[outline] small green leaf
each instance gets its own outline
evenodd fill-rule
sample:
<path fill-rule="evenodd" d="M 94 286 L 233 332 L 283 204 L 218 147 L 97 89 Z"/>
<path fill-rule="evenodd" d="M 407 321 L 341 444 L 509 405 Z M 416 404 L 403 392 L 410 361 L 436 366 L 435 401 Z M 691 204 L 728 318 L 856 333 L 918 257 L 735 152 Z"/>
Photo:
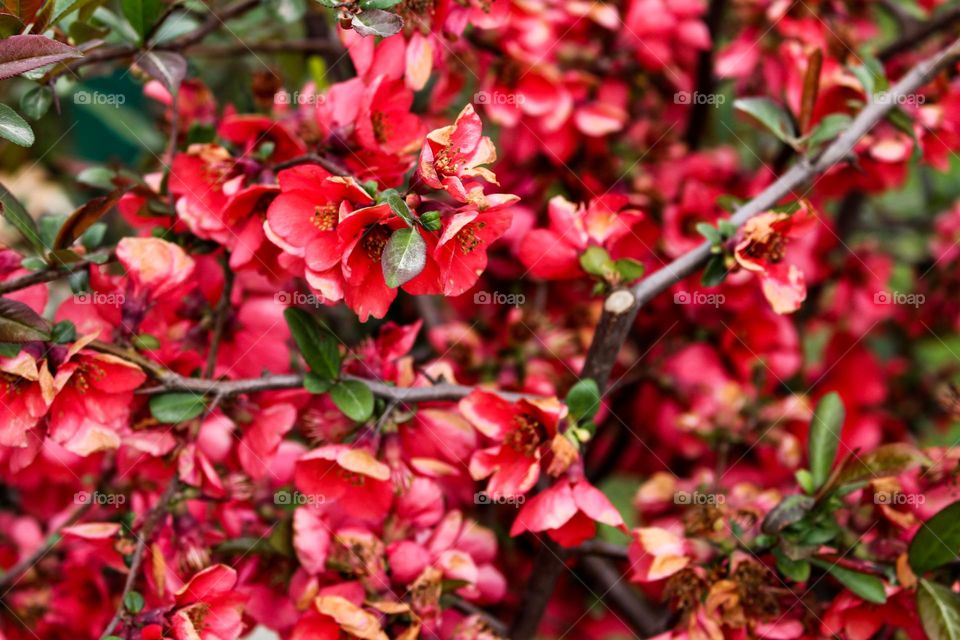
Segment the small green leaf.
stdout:
<path fill-rule="evenodd" d="M 717 227 L 725 240 L 733 237 L 737 234 L 737 227 L 728 219 L 722 219 L 717 222 Z"/>
<path fill-rule="evenodd" d="M 696 225 L 696 231 L 713 245 L 721 244 L 722 240 L 721 235 L 717 228 L 705 222 L 701 222 Z"/>
<path fill-rule="evenodd" d="M 778 533 L 789 526 L 802 520 L 815 504 L 815 500 L 811 497 L 800 494 L 794 494 L 786 497 L 767 514 L 762 524 L 762 532 L 769 534 Z"/>
<path fill-rule="evenodd" d="M 0 103 L 0 137 L 4 138 L 20 146 L 27 147 L 32 146 L 35 141 L 35 137 L 31 127 L 21 116 L 8 106 Z"/>
<path fill-rule="evenodd" d="M 163 9 L 160 0 L 121 0 L 121 7 L 124 16 L 136 32 L 142 42 L 146 35 L 159 17 Z"/>
<path fill-rule="evenodd" d="M 822 119 L 808 136 L 806 142 L 808 151 L 813 152 L 821 145 L 832 140 L 849 127 L 852 122 L 852 118 L 848 115 L 844 114 L 830 114 Z"/>
<path fill-rule="evenodd" d="M 790 558 L 779 549 L 774 549 L 773 552 L 776 559 L 777 568 L 782 575 L 795 582 L 805 582 L 809 579 L 811 567 L 809 562 L 805 560 L 795 560 Z"/>
<path fill-rule="evenodd" d="M 30 119 L 37 120 L 43 117 L 49 109 L 53 100 L 53 92 L 48 86 L 42 85 L 33 88 L 22 96 L 20 102 L 20 108 Z"/>
<path fill-rule="evenodd" d="M 819 560 L 811 560 L 812 563 L 828 572 L 849 590 L 869 602 L 877 604 L 884 604 L 886 600 L 884 584 L 878 577 L 847 569 L 835 564 Z"/>
<path fill-rule="evenodd" d="M 407 227 L 396 230 L 388 240 L 381 257 L 381 263 L 385 282 L 388 287 L 395 288 L 401 286 L 421 273 L 426 264 L 427 247 L 425 242 L 417 229 Z"/>
<path fill-rule="evenodd" d="M 399 33 L 403 26 L 403 21 L 398 15 L 378 9 L 369 9 L 356 14 L 352 18 L 351 25 L 354 30 L 362 36 L 375 36 L 386 37 Z"/>
<path fill-rule="evenodd" d="M 634 281 L 642 277 L 645 271 L 645 267 L 643 263 L 631 258 L 621 258 L 616 261 L 614 266 L 624 282 L 629 283 Z"/>
<path fill-rule="evenodd" d="M 811 472 L 814 488 L 818 489 L 826 482 L 832 468 L 838 448 L 845 415 L 844 405 L 839 395 L 835 392 L 831 392 L 823 397 L 818 403 L 813 415 L 810 426 L 808 442 L 808 452 Z"/>
<path fill-rule="evenodd" d="M 716 254 L 709 259 L 704 269 L 701 279 L 701 284 L 706 287 L 710 287 L 719 286 L 725 279 L 729 271 L 726 266 L 724 255 Z"/>
<path fill-rule="evenodd" d="M 161 345 L 160 341 L 154 336 L 150 334 L 138 334 L 132 338 L 132 344 L 137 350 L 144 351 L 150 351 L 159 349 Z"/>
<path fill-rule="evenodd" d="M 311 371 L 321 378 L 327 380 L 333 380 L 340 376 L 341 357 L 337 340 L 311 315 L 303 310 L 291 307 L 284 311 L 285 318 L 296 343 L 304 359 Z"/>
<path fill-rule="evenodd" d="M 811 473 L 805 469 L 800 469 L 795 472 L 795 478 L 799 486 L 808 494 L 813 494 L 816 490 Z"/>
<path fill-rule="evenodd" d="M 26 304 L 6 298 L 0 298 L 0 342 L 21 343 L 35 341 L 47 341 L 50 337 L 50 326 L 42 317 Z"/>
<path fill-rule="evenodd" d="M 374 395 L 368 386 L 359 380 L 346 380 L 338 383 L 330 389 L 330 397 L 338 408 L 348 417 L 357 422 L 364 422 L 372 416 L 374 405 Z"/>
<path fill-rule="evenodd" d="M 406 222 L 408 226 L 412 226 L 414 222 L 412 214 L 404 198 L 395 189 L 390 189 L 385 191 L 381 194 L 381 198 L 387 203 L 394 212 Z"/>
<path fill-rule="evenodd" d="M 51 334 L 51 341 L 58 344 L 65 344 L 73 342 L 76 340 L 77 334 L 75 325 L 70 320 L 64 320 L 57 323 L 52 327 Z"/>
<path fill-rule="evenodd" d="M 921 452 L 912 445 L 905 443 L 892 443 L 881 446 L 866 454 L 851 456 L 844 464 L 835 478 L 835 484 L 839 486 L 866 480 L 897 475 L 922 464 L 929 463 L 929 459 Z"/>
<path fill-rule="evenodd" d="M 430 231 L 436 231 L 440 230 L 442 226 L 440 212 L 434 210 L 432 211 L 428 211 L 420 215 L 419 218 L 420 224 L 426 229 Z"/>
<path fill-rule="evenodd" d="M 592 420 L 599 409 L 601 400 L 599 388 L 595 381 L 591 379 L 583 379 L 578 382 L 568 391 L 565 402 L 569 409 L 571 414 L 578 423 Z"/>
<path fill-rule="evenodd" d="M 17 356 L 20 352 L 22 348 L 22 345 L 14 343 L 8 343 L 0 342 L 0 357 L 11 358 Z"/>
<path fill-rule="evenodd" d="M 117 173 L 109 168 L 96 166 L 85 169 L 78 174 L 76 179 L 78 183 L 97 188 L 108 190 L 113 190 L 116 186 L 113 181 Z"/>
<path fill-rule="evenodd" d="M 734 103 L 734 108 L 752 117 L 782 141 L 792 143 L 796 140 L 793 124 L 787 112 L 779 105 L 770 99 L 762 97 L 736 99 Z"/>
<path fill-rule="evenodd" d="M 361 9 L 367 10 L 368 9 L 387 9 L 400 3 L 403 0 L 361 0 L 360 5 Z"/>
<path fill-rule="evenodd" d="M 150 399 L 149 405 L 152 416 L 160 422 L 168 424 L 177 424 L 194 418 L 202 414 L 206 407 L 206 403 L 203 397 L 189 392 L 183 393 L 169 393 L 155 396 Z"/>
<path fill-rule="evenodd" d="M 589 246 L 579 258 L 580 264 L 584 271 L 591 275 L 605 279 L 609 279 L 615 273 L 616 269 L 615 264 L 605 249 L 598 246 Z"/>
<path fill-rule="evenodd" d="M 124 597 L 123 603 L 125 608 L 131 613 L 136 614 L 143 610 L 145 602 L 143 596 L 137 591 L 134 590 L 127 593 Z"/>
<path fill-rule="evenodd" d="M 314 373 L 310 372 L 304 378 L 304 388 L 312 394 L 322 394 L 328 392 L 332 384 L 332 380 L 324 379 Z"/>
<path fill-rule="evenodd" d="M 957 560 L 960 547 L 960 500 L 949 505 L 931 517 L 918 529 L 911 542 L 908 551 L 908 558 L 910 566 L 918 576 L 951 562 Z"/>
<path fill-rule="evenodd" d="M 960 640 L 960 595 L 945 586 L 920 579 L 917 591 L 917 610 L 924 630 L 929 640 Z"/>
<path fill-rule="evenodd" d="M 0 202 L 3 214 L 7 221 L 16 228 L 36 252 L 41 253 L 45 252 L 46 247 L 41 241 L 37 224 L 11 192 L 0 183 Z"/>

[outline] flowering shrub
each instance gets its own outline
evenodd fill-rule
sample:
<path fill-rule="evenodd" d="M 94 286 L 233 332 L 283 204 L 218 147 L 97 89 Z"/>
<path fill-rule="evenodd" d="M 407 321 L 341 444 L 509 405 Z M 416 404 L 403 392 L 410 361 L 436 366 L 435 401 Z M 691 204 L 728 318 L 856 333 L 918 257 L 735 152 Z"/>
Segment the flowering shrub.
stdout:
<path fill-rule="evenodd" d="M 492 639 L 657 637 L 663 639 L 960 638 L 960 314 L 956 299 L 960 212 L 960 7 L 936 0 L 756 2 L 631 0 L 612 2 L 357 0 L 241 0 L 207 3 L 38 0 L 3 4 L 0 35 L 0 206 L 0 640 Z"/>

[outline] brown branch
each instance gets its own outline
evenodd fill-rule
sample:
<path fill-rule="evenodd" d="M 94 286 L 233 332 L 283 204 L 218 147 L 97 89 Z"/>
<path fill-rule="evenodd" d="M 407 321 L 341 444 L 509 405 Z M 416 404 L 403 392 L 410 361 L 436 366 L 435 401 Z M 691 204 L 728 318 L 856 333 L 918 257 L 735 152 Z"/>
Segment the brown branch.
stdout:
<path fill-rule="evenodd" d="M 68 519 L 48 535 L 44 543 L 31 554 L 14 565 L 0 577 L 0 589 L 11 588 L 19 577 L 28 571 L 44 557 L 60 540 L 62 530 L 74 524 L 91 508 L 93 501 L 88 501 L 77 507 L 71 514 Z M 6 594 L 0 594 L 1 597 Z"/>
<path fill-rule="evenodd" d="M 890 89 L 890 100 L 870 103 L 859 113 L 848 128 L 814 161 L 802 159 L 761 193 L 738 209 L 730 220 L 737 228 L 751 218 L 773 207 L 796 188 L 849 157 L 856 143 L 889 113 L 900 98 L 913 93 L 960 54 L 960 39 L 946 48 L 917 64 Z M 580 377 L 593 379 L 601 390 L 605 388 L 618 356 L 640 308 L 671 286 L 694 272 L 710 256 L 711 246 L 708 241 L 699 246 L 642 280 L 630 290 L 619 289 L 608 296 Z M 537 556 L 530 579 L 522 595 L 520 613 L 514 623 L 511 636 L 514 640 L 530 640 L 536 632 L 563 566 L 547 546 Z"/>
<path fill-rule="evenodd" d="M 453 608 L 469 615 L 475 615 L 481 618 L 486 625 L 495 633 L 499 636 L 505 637 L 508 631 L 508 627 L 505 623 L 479 607 L 453 594 L 446 596 Z"/>
<path fill-rule="evenodd" d="M 620 560 L 626 560 L 628 557 L 628 551 L 626 546 L 609 542 L 602 540 L 591 540 L 571 549 L 572 553 L 583 555 L 597 556 Z"/>
<path fill-rule="evenodd" d="M 52 266 L 45 269 L 0 282 L 0 295 L 6 294 L 36 285 L 56 280 L 96 264 L 100 264 L 103 262 L 94 262 L 90 257 L 80 261 L 60 266 Z M 112 251 L 97 254 L 97 261 L 106 256 L 106 261 L 113 260 L 113 255 Z"/>
<path fill-rule="evenodd" d="M 260 0 L 240 0 L 219 12 L 211 11 L 204 22 L 196 29 L 168 42 L 159 44 L 154 48 L 158 50 L 179 51 L 185 50 L 201 41 L 208 35 L 220 28 L 225 22 L 259 6 Z"/>
<path fill-rule="evenodd" d="M 696 150 L 700 146 L 709 121 L 709 114 L 713 106 L 712 102 L 697 98 L 698 94 L 705 96 L 712 94 L 716 91 L 716 78 L 714 74 L 714 63 L 720 28 L 726 6 L 728 0 L 710 0 L 705 20 L 711 39 L 711 46 L 707 49 L 700 52 L 698 61 L 696 89 L 689 114 L 686 132 L 686 142 L 689 149 Z"/>
<path fill-rule="evenodd" d="M 296 53 L 319 54 L 340 52 L 341 48 L 337 43 L 319 39 L 303 39 L 299 40 L 268 41 L 245 43 L 197 45 L 189 48 L 189 54 L 196 56 L 207 56 L 214 57 L 242 55 L 249 52 L 260 53 Z"/>
<path fill-rule="evenodd" d="M 309 153 L 275 164 L 274 169 L 278 171 L 287 168 L 304 164 L 318 164 L 331 173 L 340 176 L 348 176 L 350 172 L 334 160 L 322 155 Z"/>
<path fill-rule="evenodd" d="M 928 21 L 922 22 L 910 29 L 900 38 L 881 49 L 877 55 L 879 59 L 886 60 L 898 54 L 911 49 L 928 38 L 938 33 L 950 31 L 956 23 L 960 23 L 960 5 L 943 11 L 938 15 Z"/>
<path fill-rule="evenodd" d="M 149 511 L 144 521 L 131 561 L 128 573 L 116 612 L 101 636 L 101 640 L 110 636 L 122 619 L 124 614 L 124 601 L 128 593 L 132 591 L 138 575 L 148 541 L 166 516 L 169 503 L 173 497 L 179 485 L 178 475 L 175 471 L 173 477 L 156 505 Z"/>

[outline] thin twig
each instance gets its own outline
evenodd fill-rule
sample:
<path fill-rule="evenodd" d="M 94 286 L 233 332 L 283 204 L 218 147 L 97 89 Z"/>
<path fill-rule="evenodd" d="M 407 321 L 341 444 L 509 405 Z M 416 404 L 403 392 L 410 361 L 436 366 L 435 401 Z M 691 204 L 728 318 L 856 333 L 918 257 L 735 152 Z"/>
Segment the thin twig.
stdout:
<path fill-rule="evenodd" d="M 96 258 L 90 257 L 80 261 L 60 266 L 52 266 L 45 269 L 0 282 L 0 295 L 6 294 L 36 285 L 56 280 L 93 265 L 101 264 L 114 260 L 113 251 L 96 254 Z"/>
<path fill-rule="evenodd" d="M 495 633 L 499 636 L 506 636 L 508 631 L 508 627 L 505 623 L 479 607 L 453 594 L 446 596 L 452 606 L 460 611 L 469 615 L 476 615 Z"/>
<path fill-rule="evenodd" d="M 110 636 L 122 619 L 124 611 L 124 602 L 127 595 L 132 591 L 136 581 L 148 541 L 156 529 L 162 522 L 166 515 L 169 504 L 179 486 L 179 480 L 175 471 L 170 482 L 158 502 L 148 513 L 141 529 L 135 549 L 131 559 L 129 570 L 116 612 L 101 636 L 101 640 Z"/>

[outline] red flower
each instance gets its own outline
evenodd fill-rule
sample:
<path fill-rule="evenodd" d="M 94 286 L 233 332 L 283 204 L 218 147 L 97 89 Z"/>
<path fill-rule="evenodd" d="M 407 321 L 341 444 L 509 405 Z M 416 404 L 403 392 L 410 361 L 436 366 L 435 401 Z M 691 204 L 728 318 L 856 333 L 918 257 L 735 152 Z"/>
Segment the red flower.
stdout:
<path fill-rule="evenodd" d="M 545 532 L 562 546 L 572 547 L 594 537 L 596 533 L 596 521 L 615 527 L 624 527 L 621 515 L 603 493 L 583 479 L 572 482 L 563 478 L 552 486 L 538 494 L 524 504 L 510 531 L 510 536 L 517 536 L 525 531 Z"/>
<path fill-rule="evenodd" d="M 470 461 L 471 475 L 477 480 L 490 477 L 486 492 L 494 499 L 519 496 L 528 492 L 536 483 L 540 475 L 540 460 L 558 429 L 559 422 L 567 415 L 567 407 L 555 399 L 535 400 L 522 400 L 512 404 L 496 394 L 477 390 L 459 402 L 460 410 L 476 429 L 488 437 L 499 442 L 494 446 L 475 452 Z"/>
<path fill-rule="evenodd" d="M 243 630 L 242 617 L 243 606 L 247 597 L 236 591 L 237 575 L 235 570 L 219 563 L 198 573 L 176 593 L 176 608 L 171 621 L 174 637 L 178 640 L 236 640 Z"/>

